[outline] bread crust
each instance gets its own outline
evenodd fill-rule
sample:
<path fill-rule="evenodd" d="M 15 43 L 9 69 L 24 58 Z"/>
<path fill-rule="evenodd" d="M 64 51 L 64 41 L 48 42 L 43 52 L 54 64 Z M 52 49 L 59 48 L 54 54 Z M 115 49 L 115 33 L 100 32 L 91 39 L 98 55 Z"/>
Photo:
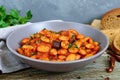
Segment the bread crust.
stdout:
<path fill-rule="evenodd" d="M 119 24 L 120 18 L 120 8 L 115 8 L 105 13 L 101 19 L 101 26 L 102 24 L 101 29 L 103 30 L 107 29 L 111 29 L 120 28 L 120 22 Z M 117 23 L 117 24 L 116 25 L 116 23 Z"/>
<path fill-rule="evenodd" d="M 109 40 L 109 46 L 111 46 L 114 39 L 120 30 L 120 29 L 109 29 L 105 30 L 101 30 L 101 32 L 105 34 Z"/>
<path fill-rule="evenodd" d="M 110 49 L 114 52 L 116 53 L 114 54 L 120 55 L 120 50 L 117 49 L 114 45 L 113 43 L 110 47 Z"/>
<path fill-rule="evenodd" d="M 111 44 L 110 48 L 114 53 L 115 54 L 120 55 L 119 52 L 120 51 L 117 51 L 115 47 L 112 45 Z"/>
<path fill-rule="evenodd" d="M 118 54 L 120 55 L 120 45 L 119 40 L 120 42 L 120 35 L 118 35 L 116 35 L 113 41 L 112 46 L 113 47 L 111 47 L 113 51 L 114 51 Z M 118 33 L 119 34 L 120 32 Z"/>

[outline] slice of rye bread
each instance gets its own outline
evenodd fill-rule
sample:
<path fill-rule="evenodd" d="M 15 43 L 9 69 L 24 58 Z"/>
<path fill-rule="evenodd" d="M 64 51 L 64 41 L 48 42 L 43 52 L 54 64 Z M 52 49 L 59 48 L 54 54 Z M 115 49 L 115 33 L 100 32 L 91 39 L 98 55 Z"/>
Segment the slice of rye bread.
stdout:
<path fill-rule="evenodd" d="M 95 19 L 94 19 L 91 24 L 92 27 L 98 29 L 99 30 L 106 35 L 109 40 L 109 48 L 111 46 L 115 36 L 116 36 L 116 35 L 120 30 L 120 29 L 113 29 L 101 30 L 101 26 L 103 25 L 100 24 L 101 20 Z"/>
<path fill-rule="evenodd" d="M 101 28 L 102 30 L 109 29 L 115 29 L 120 28 L 120 8 L 116 8 L 114 9 L 113 9 L 109 11 L 104 14 L 101 20 L 101 26 L 102 24 Z"/>
<path fill-rule="evenodd" d="M 120 51 L 114 47 L 113 43 L 110 47 L 110 48 L 114 53 L 115 54 L 120 55 Z"/>
<path fill-rule="evenodd" d="M 109 40 L 109 48 L 111 46 L 114 39 L 117 34 L 120 30 L 120 29 L 110 29 L 106 30 L 101 30 L 101 32 L 102 32 L 106 35 Z"/>
<path fill-rule="evenodd" d="M 104 33 L 108 38 L 109 40 L 109 48 L 111 48 L 116 54 L 120 55 L 120 34 L 119 36 L 120 32 L 120 28 L 118 29 L 110 29 L 104 30 L 100 30 L 102 25 L 100 24 L 101 20 L 98 20 L 94 19 L 91 24 L 92 27 L 97 29 Z"/>
<path fill-rule="evenodd" d="M 111 47 L 113 51 L 114 51 L 118 54 L 120 55 L 120 34 L 119 36 L 120 32 L 120 30 L 115 37 L 113 41 L 112 47 Z"/>

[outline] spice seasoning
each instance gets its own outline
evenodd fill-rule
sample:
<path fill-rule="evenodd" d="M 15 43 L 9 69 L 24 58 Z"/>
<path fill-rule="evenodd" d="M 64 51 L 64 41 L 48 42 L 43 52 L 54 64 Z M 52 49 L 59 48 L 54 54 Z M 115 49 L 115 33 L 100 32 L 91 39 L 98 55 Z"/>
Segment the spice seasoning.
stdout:
<path fill-rule="evenodd" d="M 103 80 L 111 80 L 109 79 L 111 78 L 107 77 Z"/>
<path fill-rule="evenodd" d="M 120 56 L 115 54 L 114 52 L 110 51 L 107 52 L 107 53 L 112 56 L 119 62 L 120 62 Z"/>
<path fill-rule="evenodd" d="M 106 69 L 107 72 L 110 73 L 113 71 L 115 64 L 115 58 L 111 56 L 110 59 L 109 63 L 109 67 L 107 68 Z"/>

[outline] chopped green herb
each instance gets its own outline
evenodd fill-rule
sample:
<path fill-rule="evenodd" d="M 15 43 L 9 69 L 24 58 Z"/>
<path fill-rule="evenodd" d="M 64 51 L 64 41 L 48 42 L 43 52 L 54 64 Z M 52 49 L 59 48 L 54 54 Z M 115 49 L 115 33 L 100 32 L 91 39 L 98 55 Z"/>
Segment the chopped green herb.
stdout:
<path fill-rule="evenodd" d="M 68 46 L 68 48 L 71 48 L 73 45 L 71 42 Z"/>
<path fill-rule="evenodd" d="M 73 45 L 76 49 L 77 48 L 79 47 L 75 44 L 70 43 L 68 46 L 68 48 L 71 48 Z"/>
<path fill-rule="evenodd" d="M 71 38 L 75 38 L 75 34 L 74 36 L 73 34 Z"/>
<path fill-rule="evenodd" d="M 50 30 L 51 33 L 57 33 L 57 32 Z"/>
<path fill-rule="evenodd" d="M 39 40 L 35 42 L 37 43 L 35 44 L 40 44 L 42 42 Z"/>
<path fill-rule="evenodd" d="M 33 52 L 30 54 L 35 55 L 37 54 L 37 52 Z"/>
<path fill-rule="evenodd" d="M 35 34 L 31 34 L 30 37 L 32 40 L 35 36 Z"/>
<path fill-rule="evenodd" d="M 75 44 L 74 43 L 75 48 L 77 48 L 79 47 Z"/>
<path fill-rule="evenodd" d="M 44 36 L 44 34 L 40 34 L 40 36 Z"/>
<path fill-rule="evenodd" d="M 49 57 L 50 62 L 53 58 L 51 57 Z"/>

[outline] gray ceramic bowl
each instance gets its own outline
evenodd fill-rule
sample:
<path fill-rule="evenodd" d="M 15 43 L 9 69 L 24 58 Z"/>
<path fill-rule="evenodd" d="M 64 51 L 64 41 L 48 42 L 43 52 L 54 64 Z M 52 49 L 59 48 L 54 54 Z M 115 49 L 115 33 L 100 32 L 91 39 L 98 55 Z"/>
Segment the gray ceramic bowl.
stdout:
<path fill-rule="evenodd" d="M 22 62 L 27 64 L 31 66 L 32 67 L 48 71 L 58 72 L 62 72 L 71 71 L 79 68 L 83 68 L 86 64 L 87 65 L 97 58 L 102 55 L 104 51 L 108 48 L 109 43 L 108 40 L 104 34 L 97 30 L 87 25 L 82 24 L 73 22 L 37 22 L 39 23 L 35 23 L 28 26 L 22 27 L 16 30 L 9 35 L 6 42 L 7 42 L 7 46 L 11 52 L 19 58 Z M 29 37 L 31 33 L 32 34 L 38 32 L 43 29 L 44 28 L 51 30 L 58 31 L 73 28 L 71 29 L 76 29 L 78 32 L 84 34 L 85 36 L 89 36 L 100 43 L 100 49 L 98 53 L 91 57 L 84 59 L 77 60 L 73 61 L 60 62 L 56 62 L 40 60 L 34 59 L 21 55 L 18 53 L 16 51 L 17 48 L 21 46 L 19 44 L 21 40 L 22 39 L 26 37 Z"/>

